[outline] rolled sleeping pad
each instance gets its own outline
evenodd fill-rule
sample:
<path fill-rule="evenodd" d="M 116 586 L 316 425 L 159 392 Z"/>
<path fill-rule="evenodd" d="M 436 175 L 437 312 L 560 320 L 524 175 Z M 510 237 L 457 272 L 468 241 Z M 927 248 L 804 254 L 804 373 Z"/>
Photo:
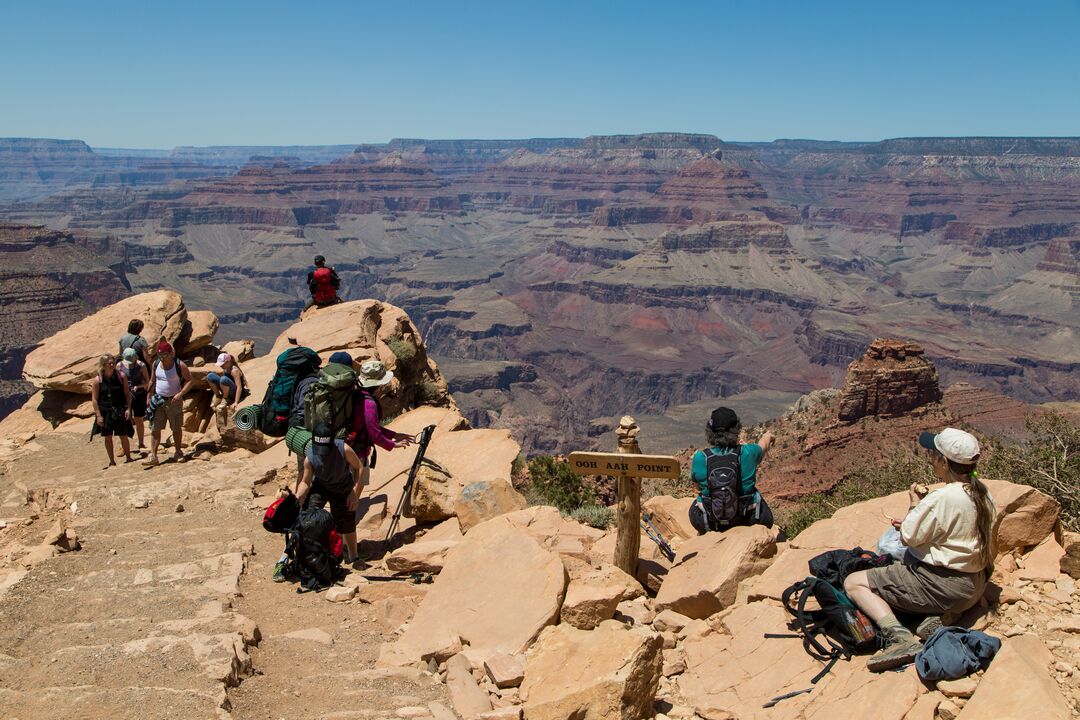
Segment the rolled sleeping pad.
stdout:
<path fill-rule="evenodd" d="M 300 427 L 290 427 L 287 432 L 285 438 L 285 442 L 288 449 L 299 456 L 304 456 L 306 450 L 312 440 L 312 433 Z"/>
<path fill-rule="evenodd" d="M 251 431 L 259 426 L 259 418 L 261 409 L 261 405 L 248 405 L 237 410 L 234 416 L 234 423 L 237 428 L 242 431 Z"/>

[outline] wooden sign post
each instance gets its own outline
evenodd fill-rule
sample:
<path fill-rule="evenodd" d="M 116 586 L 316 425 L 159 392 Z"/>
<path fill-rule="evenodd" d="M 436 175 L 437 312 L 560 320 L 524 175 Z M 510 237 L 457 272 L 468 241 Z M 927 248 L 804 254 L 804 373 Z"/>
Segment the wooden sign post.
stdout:
<path fill-rule="evenodd" d="M 579 475 L 605 475 L 617 477 L 619 481 L 619 495 L 617 525 L 617 537 L 614 564 L 633 578 L 635 574 L 640 542 L 640 478 L 649 477 L 677 479 L 681 477 L 681 467 L 675 457 L 655 455 L 637 455 L 617 453 L 600 453 L 572 452 L 567 459 L 572 470 Z"/>

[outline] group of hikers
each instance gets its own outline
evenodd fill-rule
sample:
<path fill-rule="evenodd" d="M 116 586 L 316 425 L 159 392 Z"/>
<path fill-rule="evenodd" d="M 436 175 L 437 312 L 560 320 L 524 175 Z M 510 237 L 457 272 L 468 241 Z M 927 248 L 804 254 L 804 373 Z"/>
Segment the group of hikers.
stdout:
<path fill-rule="evenodd" d="M 848 573 L 841 581 L 842 591 L 878 628 L 881 650 L 868 660 L 867 667 L 877 673 L 911 663 L 927 641 L 948 620 L 954 619 L 977 603 L 992 571 L 995 554 L 993 543 L 994 504 L 987 487 L 976 472 L 981 450 L 978 439 L 966 431 L 947 427 L 936 434 L 925 432 L 918 437 L 918 445 L 926 454 L 934 477 L 945 486 L 932 491 L 920 483 L 913 483 L 908 490 L 909 508 L 905 517 L 890 519 L 904 549 L 898 561 Z M 754 443 L 741 443 L 742 428 L 736 412 L 723 406 L 714 411 L 706 425 L 708 447 L 693 454 L 691 476 L 701 491 L 689 509 L 689 520 L 698 532 L 722 531 L 734 526 L 759 524 L 772 528 L 774 515 L 756 488 L 757 469 L 774 440 L 768 431 Z"/>
<path fill-rule="evenodd" d="M 904 550 L 897 561 L 847 573 L 837 588 L 878 628 L 881 650 L 868 661 L 868 668 L 878 672 L 909 664 L 946 617 L 955 617 L 978 602 L 993 566 L 993 501 L 975 469 L 981 452 L 977 438 L 961 429 L 947 428 L 936 434 L 922 433 L 917 442 L 927 454 L 933 474 L 944 486 L 932 492 L 916 482 L 909 490 L 909 509 L 905 517 L 890 520 Z M 295 488 L 285 491 L 300 512 L 330 509 L 326 519 L 343 541 L 347 564 L 361 563 L 356 531 L 361 495 L 375 463 L 376 448 L 391 450 L 412 444 L 414 437 L 382 428 L 379 398 L 395 377 L 375 358 L 355 362 L 346 351 L 335 352 L 323 368 L 316 353 L 306 348 L 292 348 L 278 357 L 278 374 L 291 363 L 303 369 L 275 396 L 276 374 L 263 405 L 262 429 L 269 434 L 300 433 Z M 183 400 L 193 387 L 191 372 L 164 338 L 152 347 L 141 335 L 143 321 L 134 319 L 119 342 L 120 356 L 102 355 L 92 390 L 96 429 L 104 438 L 110 466 L 115 465 L 113 435 L 120 435 L 125 462 L 132 462 L 130 439 L 137 431 L 139 451 L 145 455 L 144 419 L 152 420 L 148 465 L 157 465 L 161 434 L 167 423 L 172 430 L 175 461 L 183 462 Z M 690 473 L 700 492 L 689 508 L 689 522 L 701 534 L 743 525 L 774 526 L 773 512 L 757 488 L 757 470 L 774 442 L 769 431 L 752 443 L 742 443 L 743 427 L 735 410 L 722 406 L 713 411 L 705 427 L 708 447 L 693 454 Z M 244 375 L 231 355 L 222 352 L 216 359 L 221 371 L 206 374 L 216 404 L 235 412 L 245 387 Z M 339 277 L 320 254 L 308 275 L 309 307 L 338 304 Z M 289 552 L 275 564 L 273 580 L 288 580 Z M 271 400 L 286 407 L 269 411 Z"/>

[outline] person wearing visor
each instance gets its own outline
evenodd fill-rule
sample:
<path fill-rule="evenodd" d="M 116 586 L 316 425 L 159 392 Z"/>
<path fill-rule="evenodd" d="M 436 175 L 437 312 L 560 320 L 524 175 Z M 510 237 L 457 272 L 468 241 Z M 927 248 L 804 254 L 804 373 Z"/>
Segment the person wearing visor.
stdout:
<path fill-rule="evenodd" d="M 900 563 L 853 573 L 845 580 L 844 589 L 853 602 L 877 624 L 885 641 L 884 649 L 867 662 L 868 669 L 877 673 L 911 663 L 921 648 L 920 638 L 927 639 L 942 625 L 941 615 L 957 615 L 973 606 L 982 595 L 995 558 L 993 538 L 995 507 L 987 487 L 975 470 L 981 451 L 978 440 L 971 434 L 955 428 L 947 428 L 936 434 L 923 432 L 918 443 L 928 454 L 933 474 L 944 486 L 931 492 L 917 483 L 909 488 L 909 511 L 904 518 L 891 520 L 909 551 Z M 896 611 L 925 616 L 914 634 L 897 620 Z"/>

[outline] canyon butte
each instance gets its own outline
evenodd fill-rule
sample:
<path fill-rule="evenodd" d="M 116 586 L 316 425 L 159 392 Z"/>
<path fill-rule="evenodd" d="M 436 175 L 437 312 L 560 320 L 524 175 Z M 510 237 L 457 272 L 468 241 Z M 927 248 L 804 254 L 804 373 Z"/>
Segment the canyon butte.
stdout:
<path fill-rule="evenodd" d="M 808 391 L 839 385 L 847 366 L 878 337 L 900 338 L 920 345 L 947 387 L 961 380 L 1026 403 L 1076 400 L 1080 394 L 1080 138 L 910 138 L 861 143 L 785 140 L 768 143 L 731 143 L 710 135 L 664 134 L 521 140 L 394 140 L 386 144 L 281 148 L 178 148 L 172 151 L 94 150 L 77 141 L 0 140 L 0 215 L 5 313 L 0 340 L 6 411 L 18 406 L 29 393 L 18 381 L 22 360 L 44 336 L 124 294 L 168 288 L 218 316 L 222 341 L 253 338 L 261 355 L 307 300 L 304 277 L 314 254 L 324 254 L 340 274 L 345 298 L 381 298 L 403 308 L 415 322 L 464 416 L 475 426 L 507 429 L 529 454 L 612 444 L 607 433 L 622 413 L 633 413 L 644 427 L 645 451 L 671 451 L 700 441 L 702 419 L 722 398 L 752 421 L 771 418 Z"/>

